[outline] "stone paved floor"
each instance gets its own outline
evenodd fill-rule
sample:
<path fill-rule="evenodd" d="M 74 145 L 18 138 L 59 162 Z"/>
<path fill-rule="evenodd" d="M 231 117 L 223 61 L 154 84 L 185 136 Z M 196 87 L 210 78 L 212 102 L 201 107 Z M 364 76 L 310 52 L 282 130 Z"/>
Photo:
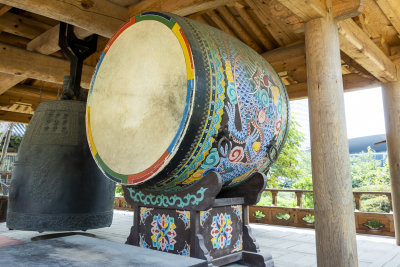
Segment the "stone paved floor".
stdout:
<path fill-rule="evenodd" d="M 272 252 L 276 267 L 316 266 L 315 237 L 314 230 L 310 229 L 256 224 L 251 224 L 253 233 L 257 240 L 261 250 Z M 383 266 L 388 267 L 400 266 L 400 247 L 395 246 L 395 238 L 389 237 L 357 234 L 357 238 L 359 261 L 360 267 L 368 266 L 373 267 Z M 132 224 L 132 213 L 123 211 L 116 210 L 114 214 L 114 219 L 112 227 L 86 231 L 89 233 L 94 234 L 99 238 L 106 239 L 112 241 L 124 243 L 129 233 L 130 228 Z M 50 234 L 50 232 L 43 233 L 19 231 L 10 231 L 6 228 L 5 223 L 0 223 L 0 236 L 8 237 L 20 240 L 26 242 L 30 242 L 31 238 L 46 234 Z"/>

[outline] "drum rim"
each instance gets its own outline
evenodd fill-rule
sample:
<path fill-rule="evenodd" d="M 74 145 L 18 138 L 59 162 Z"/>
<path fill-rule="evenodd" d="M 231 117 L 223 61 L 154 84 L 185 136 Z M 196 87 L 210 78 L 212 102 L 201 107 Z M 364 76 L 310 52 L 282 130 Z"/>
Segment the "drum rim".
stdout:
<path fill-rule="evenodd" d="M 109 41 L 101 55 L 92 78 L 88 98 L 92 93 L 95 81 L 99 68 L 104 58 L 114 41 L 127 29 L 136 23 L 147 20 L 155 20 L 165 25 L 173 32 L 180 44 L 184 55 L 187 74 L 187 86 L 186 103 L 181 122 L 175 136 L 167 149 L 157 161 L 143 171 L 138 173 L 130 174 L 121 174 L 111 169 L 101 158 L 94 144 L 90 124 L 90 106 L 88 102 L 86 109 L 86 128 L 87 138 L 92 155 L 96 163 L 104 174 L 109 178 L 119 183 L 130 185 L 141 183 L 153 178 L 156 174 L 162 170 L 162 167 L 166 166 L 175 154 L 179 147 L 182 140 L 182 134 L 187 127 L 190 120 L 194 94 L 195 70 L 193 60 L 193 55 L 187 38 L 178 22 L 171 17 L 157 12 L 146 12 L 133 17 L 123 25 L 113 36 Z"/>

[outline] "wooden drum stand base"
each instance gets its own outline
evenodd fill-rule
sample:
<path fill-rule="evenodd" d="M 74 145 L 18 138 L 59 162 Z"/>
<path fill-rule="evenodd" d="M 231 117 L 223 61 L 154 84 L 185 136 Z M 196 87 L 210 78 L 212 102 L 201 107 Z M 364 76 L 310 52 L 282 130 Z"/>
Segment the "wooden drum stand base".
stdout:
<path fill-rule="evenodd" d="M 219 266 L 235 262 L 253 266 L 274 266 L 271 253 L 261 253 L 251 232 L 248 216 L 248 206 L 257 203 L 266 185 L 266 180 L 264 174 L 256 173 L 241 186 L 231 189 L 221 190 L 222 184 L 220 175 L 210 170 L 203 179 L 193 186 L 183 191 L 171 193 L 153 193 L 134 186 L 123 186 L 125 200 L 134 207 L 134 219 L 130 234 L 126 243 L 132 245 L 149 248 L 161 251 L 207 260 L 210 266 Z"/>

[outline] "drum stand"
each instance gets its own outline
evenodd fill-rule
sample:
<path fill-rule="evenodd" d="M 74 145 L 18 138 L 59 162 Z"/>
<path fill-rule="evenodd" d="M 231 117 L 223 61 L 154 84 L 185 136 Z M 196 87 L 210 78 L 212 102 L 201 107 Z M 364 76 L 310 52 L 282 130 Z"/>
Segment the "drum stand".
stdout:
<path fill-rule="evenodd" d="M 221 177 L 218 173 L 210 171 L 196 184 L 180 192 L 164 193 L 156 193 L 147 191 L 138 186 L 123 186 L 125 200 L 134 207 L 134 214 L 133 225 L 126 243 L 133 245 L 207 260 L 210 266 L 219 266 L 235 262 L 253 266 L 273 266 L 273 261 L 270 253 L 261 253 L 249 226 L 248 206 L 256 204 L 266 186 L 266 178 L 264 174 L 257 172 L 243 184 L 235 188 L 222 190 L 222 182 Z"/>

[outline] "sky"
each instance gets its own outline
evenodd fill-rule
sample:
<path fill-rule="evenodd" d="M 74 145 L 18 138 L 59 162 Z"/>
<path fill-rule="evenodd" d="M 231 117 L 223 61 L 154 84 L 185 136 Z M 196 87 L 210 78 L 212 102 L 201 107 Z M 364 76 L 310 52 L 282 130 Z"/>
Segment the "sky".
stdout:
<path fill-rule="evenodd" d="M 381 134 L 385 134 L 384 118 L 381 88 L 377 86 L 377 88 L 366 89 L 344 93 L 345 107 L 346 120 L 347 134 L 349 139 L 351 138 Z M 300 129 L 306 136 L 306 140 L 302 147 L 309 147 L 309 128 L 308 105 L 308 100 L 306 99 L 301 100 L 291 101 L 290 105 L 291 107 L 291 112 L 295 118 L 300 124 Z"/>
<path fill-rule="evenodd" d="M 367 89 L 346 93 L 344 94 L 346 118 L 347 132 L 348 138 L 351 138 L 365 136 L 380 134 L 385 134 L 385 129 L 383 107 L 381 91 L 380 87 L 377 88 Z"/>

